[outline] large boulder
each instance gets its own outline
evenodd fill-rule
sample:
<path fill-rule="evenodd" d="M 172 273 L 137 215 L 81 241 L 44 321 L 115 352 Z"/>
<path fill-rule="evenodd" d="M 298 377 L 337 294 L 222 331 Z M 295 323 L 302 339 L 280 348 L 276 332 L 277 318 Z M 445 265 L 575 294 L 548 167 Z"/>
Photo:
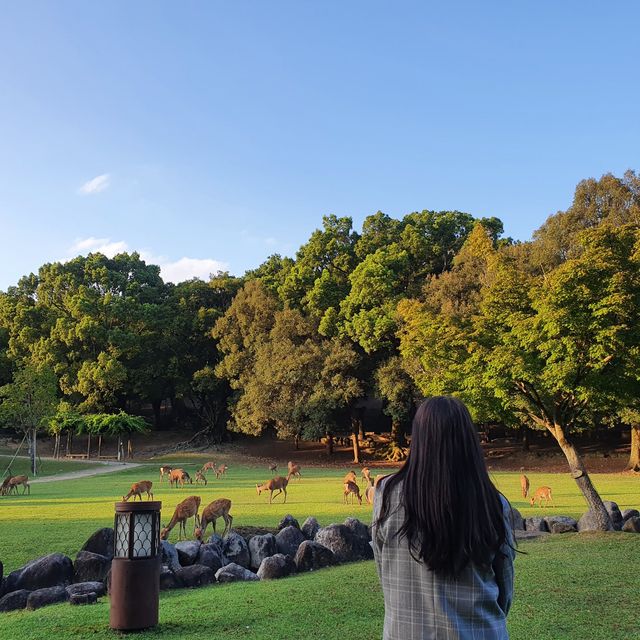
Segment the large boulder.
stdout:
<path fill-rule="evenodd" d="M 355 534 L 351 527 L 341 524 L 332 524 L 328 526 L 320 529 L 316 534 L 315 541 L 328 548 L 333 552 L 338 562 L 347 562 L 373 558 L 373 550 L 368 542 L 365 543 L 363 538 Z"/>
<path fill-rule="evenodd" d="M 634 515 L 625 521 L 622 527 L 622 532 L 636 533 L 640 533 L 640 517 Z"/>
<path fill-rule="evenodd" d="M 196 562 L 198 564 L 209 567 L 214 573 L 225 564 L 222 552 L 220 550 L 217 545 L 207 543 L 200 546 Z"/>
<path fill-rule="evenodd" d="M 278 553 L 274 555 L 266 558 L 262 562 L 257 572 L 257 576 L 262 580 L 277 579 L 285 577 L 295 572 L 295 565 L 291 556 Z"/>
<path fill-rule="evenodd" d="M 212 534 L 207 541 L 208 544 L 212 544 L 217 545 L 221 553 L 223 553 L 224 547 L 224 539 L 218 534 Z"/>
<path fill-rule="evenodd" d="M 73 584 L 66 587 L 66 589 L 69 599 L 72 595 L 92 593 L 91 592 L 95 593 L 98 597 L 106 594 L 106 589 L 104 583 L 100 581 L 88 581 Z"/>
<path fill-rule="evenodd" d="M 623 521 L 623 517 L 621 512 L 617 503 L 609 500 L 604 500 L 603 503 L 611 519 L 613 526 L 614 530 L 618 531 L 622 529 Z"/>
<path fill-rule="evenodd" d="M 161 562 L 167 565 L 173 572 L 181 568 L 177 551 L 174 545 L 166 540 L 161 540 L 162 557 Z"/>
<path fill-rule="evenodd" d="M 355 547 L 354 549 L 357 559 L 373 559 L 373 548 L 371 545 L 371 532 L 369 527 L 356 518 L 347 518 L 344 522 L 345 526 L 352 531 L 355 541 Z"/>
<path fill-rule="evenodd" d="M 303 524 L 301 528 L 303 534 L 307 540 L 313 540 L 320 527 L 319 523 L 315 517 L 308 517 Z"/>
<path fill-rule="evenodd" d="M 109 557 L 99 554 L 87 551 L 80 551 L 77 555 L 74 564 L 74 581 L 78 582 L 97 581 L 103 581 L 106 577 L 110 569 L 111 561 Z"/>
<path fill-rule="evenodd" d="M 278 530 L 282 530 L 289 526 L 293 526 L 300 530 L 300 526 L 298 520 L 294 518 L 291 514 L 288 514 L 283 517 L 278 525 Z"/>
<path fill-rule="evenodd" d="M 513 529 L 521 531 L 525 530 L 525 523 L 523 518 L 519 510 L 514 507 L 511 507 L 511 523 Z"/>
<path fill-rule="evenodd" d="M 66 586 L 73 581 L 73 564 L 70 558 L 60 553 L 54 553 L 34 560 L 23 567 L 9 574 L 6 579 L 4 589 L 5 593 L 21 589 L 27 589 L 32 591 L 55 586 Z"/>
<path fill-rule="evenodd" d="M 572 532 L 577 532 L 577 521 L 570 517 L 559 515 L 556 516 L 548 516 L 544 518 L 550 532 L 557 534 Z"/>
<path fill-rule="evenodd" d="M 72 605 L 84 605 L 93 604 L 97 603 L 98 595 L 94 592 L 89 592 L 87 593 L 82 593 L 74 594 L 69 597 L 69 603 Z"/>
<path fill-rule="evenodd" d="M 578 522 L 577 528 L 579 532 L 586 532 L 601 531 L 597 521 L 595 513 L 593 511 L 589 510 L 582 515 Z M 619 524 L 619 528 L 621 528 L 621 514 L 619 514 L 620 520 Z M 610 530 L 615 530 L 615 525 L 614 527 Z M 609 509 L 606 510 L 609 512 Z"/>
<path fill-rule="evenodd" d="M 2 583 L 3 577 L 3 564 L 1 560 L 0 562 L 0 584 Z"/>
<path fill-rule="evenodd" d="M 5 612 L 19 609 L 23 609 L 26 607 L 27 599 L 31 591 L 24 589 L 19 589 L 6 594 L 0 600 L 0 612 Z"/>
<path fill-rule="evenodd" d="M 636 509 L 627 509 L 623 511 L 622 510 L 622 514 L 623 522 L 625 522 L 632 517 L 640 517 L 640 512 Z M 1 568 L 0 570 L 0 577 L 1 575 Z"/>
<path fill-rule="evenodd" d="M 33 610 L 46 606 L 68 600 L 68 595 L 65 586 L 53 586 L 32 591 L 27 598 L 26 609 Z"/>
<path fill-rule="evenodd" d="M 285 555 L 295 556 L 298 548 L 305 538 L 300 529 L 293 526 L 288 526 L 278 532 L 275 538 L 278 553 Z"/>
<path fill-rule="evenodd" d="M 160 573 L 160 589 L 165 590 L 178 588 L 180 584 L 174 572 L 166 565 L 162 565 Z"/>
<path fill-rule="evenodd" d="M 294 559 L 295 566 L 299 572 L 316 570 L 322 568 L 336 564 L 336 559 L 334 553 L 328 548 L 317 542 L 306 540 L 299 547 Z"/>
<path fill-rule="evenodd" d="M 215 582 L 215 575 L 212 569 L 203 565 L 196 564 L 183 567 L 175 573 L 176 578 L 181 585 L 188 588 L 204 586 Z"/>
<path fill-rule="evenodd" d="M 252 581 L 259 580 L 259 578 L 255 573 L 236 563 L 230 563 L 217 571 L 215 575 L 216 580 L 221 583 L 240 581 Z"/>
<path fill-rule="evenodd" d="M 189 566 L 195 563 L 199 553 L 201 544 L 199 541 L 191 541 L 187 540 L 176 543 L 175 548 L 177 552 L 179 561 L 181 566 Z"/>
<path fill-rule="evenodd" d="M 524 519 L 525 531 L 537 531 L 548 532 L 549 528 L 546 521 L 544 517 L 535 516 Z"/>
<path fill-rule="evenodd" d="M 268 557 L 275 555 L 277 552 L 276 537 L 270 533 L 262 535 L 254 535 L 249 541 L 248 546 L 250 554 L 250 565 L 251 569 L 256 570 L 260 567 L 263 560 Z"/>
<path fill-rule="evenodd" d="M 80 551 L 86 551 L 113 558 L 114 537 L 113 528 L 103 528 L 96 531 L 85 543 L 82 547 Z"/>
<path fill-rule="evenodd" d="M 232 532 L 223 540 L 223 552 L 229 563 L 237 564 L 245 568 L 250 567 L 250 553 L 245 539 L 236 532 Z"/>

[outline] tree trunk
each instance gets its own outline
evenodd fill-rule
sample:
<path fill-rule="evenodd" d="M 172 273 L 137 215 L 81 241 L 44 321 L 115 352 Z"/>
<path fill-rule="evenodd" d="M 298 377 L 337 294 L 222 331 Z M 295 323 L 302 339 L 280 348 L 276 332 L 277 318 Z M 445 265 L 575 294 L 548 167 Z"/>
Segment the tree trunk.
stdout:
<path fill-rule="evenodd" d="M 71 455 L 72 451 L 72 441 L 73 435 L 71 431 L 68 431 L 67 433 L 66 454 L 67 456 Z"/>
<path fill-rule="evenodd" d="M 294 437 L 294 441 L 295 449 L 298 450 L 299 450 L 299 441 L 300 439 L 298 434 L 297 433 Z"/>
<path fill-rule="evenodd" d="M 98 458 L 99 460 L 101 456 L 102 442 L 102 435 L 99 435 L 98 438 Z"/>
<path fill-rule="evenodd" d="M 360 446 L 358 436 L 358 432 L 354 431 L 351 437 L 353 448 L 353 453 L 354 457 L 353 462 L 356 464 L 360 464 Z"/>
<path fill-rule="evenodd" d="M 31 469 L 32 475 L 37 476 L 37 454 L 36 450 L 37 442 L 37 430 L 34 428 L 32 431 L 31 454 Z"/>
<path fill-rule="evenodd" d="M 326 451 L 328 456 L 332 456 L 334 452 L 334 444 L 333 435 L 331 434 L 327 434 L 326 439 Z"/>
<path fill-rule="evenodd" d="M 358 436 L 360 440 L 360 441 L 364 441 L 366 438 L 366 434 L 364 429 L 364 425 L 362 420 L 359 420 Z"/>
<path fill-rule="evenodd" d="M 127 458 L 130 459 L 133 457 L 133 448 L 131 439 L 128 439 L 127 446 Z"/>
<path fill-rule="evenodd" d="M 405 443 L 404 431 L 402 421 L 398 420 L 393 420 L 392 423 L 391 438 L 392 444 L 399 448 L 404 447 Z"/>
<path fill-rule="evenodd" d="M 626 469 L 635 471 L 636 472 L 640 472 L 640 424 L 631 425 L 631 447 L 629 460 Z"/>
<path fill-rule="evenodd" d="M 123 455 L 122 439 L 121 436 L 118 436 L 117 449 L 117 461 L 122 461 Z"/>
<path fill-rule="evenodd" d="M 152 405 L 154 416 L 154 425 L 156 429 L 160 428 L 161 418 L 161 412 L 162 400 L 153 400 Z"/>
<path fill-rule="evenodd" d="M 91 434 L 88 434 L 87 443 L 87 459 L 90 459 L 91 447 Z"/>
<path fill-rule="evenodd" d="M 561 425 L 557 424 L 548 428 L 560 446 L 568 462 L 570 470 L 590 509 L 594 514 L 600 530 L 605 531 L 612 530 L 613 526 L 609 515 L 603 503 L 601 498 L 592 483 L 581 458 L 576 448 L 566 437 L 563 429 Z"/>
<path fill-rule="evenodd" d="M 530 447 L 529 438 L 529 429 L 528 425 L 523 423 L 520 428 L 521 435 L 522 449 L 524 451 L 529 451 Z"/>

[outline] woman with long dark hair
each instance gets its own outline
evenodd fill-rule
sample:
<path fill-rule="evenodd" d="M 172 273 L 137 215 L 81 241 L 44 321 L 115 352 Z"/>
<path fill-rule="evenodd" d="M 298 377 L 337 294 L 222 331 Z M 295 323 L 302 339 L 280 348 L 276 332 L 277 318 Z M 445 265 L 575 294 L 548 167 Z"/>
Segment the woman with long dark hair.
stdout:
<path fill-rule="evenodd" d="M 384 640 L 425 640 L 429 639 L 492 640 L 508 638 L 506 619 L 512 601 L 514 544 L 510 505 L 493 485 L 488 475 L 478 436 L 468 411 L 462 402 L 452 397 L 433 397 L 421 403 L 413 422 L 411 444 L 408 459 L 398 473 L 383 479 L 377 488 L 374 504 L 373 537 L 374 552 L 385 601 Z"/>

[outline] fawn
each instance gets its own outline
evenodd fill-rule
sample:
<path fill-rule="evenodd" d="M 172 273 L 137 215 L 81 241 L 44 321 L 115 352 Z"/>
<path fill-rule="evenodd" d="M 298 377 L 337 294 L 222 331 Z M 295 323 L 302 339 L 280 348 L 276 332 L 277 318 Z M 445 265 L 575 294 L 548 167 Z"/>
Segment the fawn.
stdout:
<path fill-rule="evenodd" d="M 360 494 L 360 490 L 357 484 L 349 480 L 344 483 L 343 501 L 346 505 L 348 499 L 348 495 L 351 494 L 352 497 L 351 502 L 352 505 L 354 501 L 354 496 L 358 499 L 360 506 L 362 503 L 362 498 Z"/>
<path fill-rule="evenodd" d="M 527 498 L 527 496 L 529 491 L 530 483 L 528 477 L 525 475 L 523 473 L 520 477 L 520 482 L 522 494 L 523 498 Z"/>
<path fill-rule="evenodd" d="M 540 508 L 542 505 L 542 501 L 545 500 L 545 506 L 547 506 L 549 502 L 553 502 L 552 497 L 552 491 L 550 487 L 546 486 L 542 486 L 536 490 L 535 494 L 531 497 L 530 502 L 531 506 L 533 506 L 537 500 Z"/>
<path fill-rule="evenodd" d="M 278 476 L 269 480 L 261 485 L 256 483 L 257 494 L 260 495 L 262 491 L 270 491 L 269 503 L 271 505 L 274 491 L 278 491 L 277 495 L 284 492 L 284 499 L 283 503 L 286 503 L 287 493 L 287 486 L 291 475 L 287 475 L 286 477 Z"/>
<path fill-rule="evenodd" d="M 146 492 L 149 500 L 153 499 L 153 493 L 151 493 L 151 489 L 153 484 L 151 481 L 141 481 L 139 482 L 133 483 L 129 492 L 127 495 L 122 497 L 122 499 L 125 503 L 132 496 L 134 496 L 134 502 L 137 496 L 142 501 L 142 493 Z"/>

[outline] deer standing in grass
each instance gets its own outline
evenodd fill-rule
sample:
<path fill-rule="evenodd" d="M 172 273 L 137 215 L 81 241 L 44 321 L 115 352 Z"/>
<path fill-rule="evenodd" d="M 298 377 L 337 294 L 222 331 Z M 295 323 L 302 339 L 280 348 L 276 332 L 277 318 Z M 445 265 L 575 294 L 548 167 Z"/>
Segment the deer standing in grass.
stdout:
<path fill-rule="evenodd" d="M 536 490 L 530 501 L 531 506 L 533 506 L 537 500 L 539 507 L 543 507 L 542 506 L 543 499 L 545 502 L 545 506 L 548 506 L 548 502 L 553 502 L 552 497 L 552 491 L 550 487 L 546 486 L 542 486 Z"/>
<path fill-rule="evenodd" d="M 177 487 L 178 483 L 182 488 L 187 481 L 192 485 L 192 481 L 188 473 L 182 469 L 178 468 L 171 471 L 169 475 L 169 485 Z"/>
<path fill-rule="evenodd" d="M 228 468 L 227 464 L 223 464 L 218 467 L 218 468 L 215 473 L 216 473 L 216 479 L 225 474 Z"/>
<path fill-rule="evenodd" d="M 270 491 L 269 504 L 272 503 L 273 494 L 277 489 L 276 498 L 280 493 L 284 493 L 284 499 L 283 503 L 286 503 L 287 493 L 287 486 L 290 479 L 290 475 L 285 476 L 287 477 L 277 476 L 269 480 L 261 485 L 256 483 L 257 494 L 260 495 L 262 491 Z"/>
<path fill-rule="evenodd" d="M 0 485 L 0 495 L 5 495 L 7 492 L 9 487 L 9 483 L 11 480 L 12 476 L 8 475 L 10 476 L 5 477 L 2 483 L 2 485 Z"/>
<path fill-rule="evenodd" d="M 529 491 L 530 483 L 528 478 L 526 475 L 522 474 L 520 477 L 520 481 L 522 496 L 526 499 Z"/>
<path fill-rule="evenodd" d="M 195 530 L 195 536 L 197 540 L 202 541 L 209 523 L 211 523 L 213 528 L 213 532 L 216 533 L 216 522 L 219 517 L 222 517 L 225 523 L 225 527 L 222 535 L 225 536 L 227 532 L 231 530 L 233 519 L 229 512 L 232 504 L 230 500 L 225 498 L 215 500 L 205 507 L 200 517 L 200 524 Z"/>
<path fill-rule="evenodd" d="M 202 474 L 206 474 L 208 471 L 212 471 L 216 474 L 216 467 L 213 461 L 207 461 L 202 467 L 200 471 Z"/>
<path fill-rule="evenodd" d="M 141 481 L 132 484 L 131 488 L 127 495 L 122 497 L 122 499 L 125 503 L 132 495 L 134 498 L 134 502 L 137 496 L 142 502 L 142 493 L 146 492 L 149 500 L 153 499 L 153 494 L 151 491 L 153 485 L 152 481 Z"/>
<path fill-rule="evenodd" d="M 349 471 L 345 476 L 343 480 L 343 483 L 351 482 L 356 483 L 357 478 L 356 475 L 354 471 Z"/>
<path fill-rule="evenodd" d="M 163 481 L 165 476 L 170 476 L 170 474 L 173 468 L 172 467 L 167 465 L 162 465 L 164 466 L 160 466 L 160 482 L 162 482 Z"/>
<path fill-rule="evenodd" d="M 198 528 L 200 523 L 198 516 L 198 511 L 200 506 L 201 500 L 200 496 L 190 496 L 178 504 L 168 525 L 161 530 L 160 537 L 161 540 L 167 540 L 170 531 L 179 523 L 179 539 L 182 539 L 182 533 L 186 538 L 186 522 L 189 518 L 194 517 L 194 528 Z"/>
<path fill-rule="evenodd" d="M 277 470 L 278 466 L 278 464 L 277 463 L 272 463 L 269 467 L 269 471 L 271 471 L 274 476 Z"/>
<path fill-rule="evenodd" d="M 13 489 L 17 495 L 18 491 L 18 486 L 24 487 L 22 493 L 24 496 L 25 492 L 30 495 L 30 486 L 28 480 L 30 479 L 25 475 L 13 476 L 9 481 L 9 485 L 8 490 L 9 494 Z"/>
<path fill-rule="evenodd" d="M 197 470 L 195 476 L 195 483 L 198 484 L 201 482 L 206 486 L 208 483 L 207 479 L 203 472 L 201 470 Z"/>
<path fill-rule="evenodd" d="M 364 467 L 361 471 L 361 477 L 367 487 L 371 483 L 371 479 L 370 470 L 368 467 Z"/>
<path fill-rule="evenodd" d="M 354 501 L 354 496 L 358 499 L 360 506 L 362 503 L 362 499 L 360 494 L 360 490 L 358 486 L 355 482 L 350 481 L 346 481 L 344 484 L 343 502 L 346 504 L 350 493 L 352 497 L 351 500 L 352 505 Z"/>
<path fill-rule="evenodd" d="M 293 477 L 297 476 L 300 480 L 301 477 L 300 466 L 297 464 L 291 461 L 287 462 L 288 468 L 288 476 L 286 477 Z"/>
<path fill-rule="evenodd" d="M 365 498 L 368 504 L 372 505 L 374 500 L 375 491 L 375 487 L 374 480 L 369 477 L 369 483 L 365 490 Z"/>

